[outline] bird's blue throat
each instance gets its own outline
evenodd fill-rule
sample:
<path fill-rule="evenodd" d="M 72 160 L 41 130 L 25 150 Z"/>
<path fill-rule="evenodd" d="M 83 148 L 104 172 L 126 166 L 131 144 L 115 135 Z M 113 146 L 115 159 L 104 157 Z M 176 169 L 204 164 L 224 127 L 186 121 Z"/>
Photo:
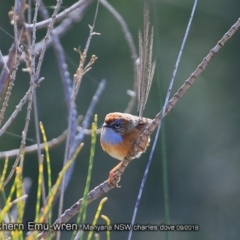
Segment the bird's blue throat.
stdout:
<path fill-rule="evenodd" d="M 105 127 L 103 132 L 101 136 L 101 141 L 105 143 L 105 144 L 116 145 L 122 142 L 122 137 L 113 130 L 110 128 Z"/>

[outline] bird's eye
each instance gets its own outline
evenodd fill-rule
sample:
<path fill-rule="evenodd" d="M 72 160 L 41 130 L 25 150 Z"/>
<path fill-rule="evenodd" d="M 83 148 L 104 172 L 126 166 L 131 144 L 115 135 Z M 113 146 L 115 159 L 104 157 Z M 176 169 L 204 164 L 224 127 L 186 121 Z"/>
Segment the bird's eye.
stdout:
<path fill-rule="evenodd" d="M 113 126 L 114 128 L 119 129 L 121 125 L 120 122 L 121 121 L 116 121 Z"/>

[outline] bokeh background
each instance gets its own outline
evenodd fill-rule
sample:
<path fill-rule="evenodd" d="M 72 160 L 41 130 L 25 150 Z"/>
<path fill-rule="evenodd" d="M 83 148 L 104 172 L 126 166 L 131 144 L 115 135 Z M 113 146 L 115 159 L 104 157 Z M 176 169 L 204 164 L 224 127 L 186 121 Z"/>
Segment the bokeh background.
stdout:
<path fill-rule="evenodd" d="M 240 239 L 240 222 L 239 218 L 240 206 L 240 137 L 240 107 L 240 55 L 240 30 L 226 44 L 181 100 L 165 119 L 164 126 L 164 138 L 159 138 L 135 223 L 144 224 L 165 224 L 164 214 L 162 152 L 165 144 L 168 168 L 170 220 L 171 224 L 200 224 L 200 232 L 171 232 L 169 236 L 171 240 L 192 239 Z M 124 111 L 129 100 L 126 90 L 133 88 L 133 70 L 130 53 L 119 24 L 105 8 L 100 6 L 95 30 L 102 35 L 93 37 L 88 56 L 94 54 L 99 57 L 92 70 L 83 79 L 77 100 L 78 113 L 84 115 L 101 79 L 105 78 L 107 82 L 106 88 L 95 110 L 99 120 L 99 127 L 103 122 L 106 114 L 115 111 Z M 164 0 L 148 1 L 152 23 L 155 29 L 154 55 L 157 61 L 157 67 L 149 98 L 144 115 L 151 118 L 160 111 L 174 67 L 178 53 L 190 15 L 193 1 Z M 194 70 L 202 59 L 239 17 L 240 0 L 201 0 L 198 4 L 176 79 L 173 92 L 177 90 Z M 53 50 L 49 49 L 46 53 L 41 73 L 45 80 L 37 90 L 39 118 L 44 124 L 49 139 L 56 137 L 67 128 L 67 113 L 63 90 Z M 122 177 L 120 189 L 114 189 L 107 194 L 108 200 L 105 204 L 102 213 L 110 218 L 112 223 L 130 223 L 138 191 L 151 147 L 138 159 L 132 162 Z M 80 56 L 73 51 L 73 47 L 84 47 L 89 33 L 88 24 L 92 23 L 96 6 L 95 2 L 87 10 L 81 22 L 75 24 L 69 32 L 61 39 L 65 52 L 71 74 L 75 73 Z M 70 184 L 65 196 L 64 209 L 68 208 L 82 196 L 86 179 L 90 146 L 90 137 L 86 136 L 84 140 L 85 145 L 77 160 Z M 125 20 L 137 46 L 138 42 L 138 30 L 142 27 L 143 1 L 137 0 L 109 1 Z M 32 179 L 33 183 L 27 203 L 25 221 L 34 220 L 38 165 L 37 154 L 28 154 L 25 159 L 24 176 Z M 118 162 L 101 150 L 98 137 L 91 184 L 91 189 L 107 179 L 108 173 Z M 0 14 L 0 27 L 6 31 L 0 31 L 0 49 L 5 56 L 11 46 L 13 31 L 7 15 L 14 1 L 1 1 Z M 29 74 L 19 71 L 5 120 L 10 114 L 28 88 L 29 82 Z M 50 151 L 52 164 L 52 180 L 55 181 L 62 167 L 64 154 L 64 143 Z M 20 137 L 5 135 L 0 140 L 0 151 L 8 150 L 20 147 Z M 164 232 L 139 231 L 133 233 L 133 239 L 143 240 L 167 239 Z M 8 131 L 21 136 L 26 112 L 26 106 Z M 91 222 L 100 199 L 89 205 L 87 212 L 87 222 Z M 111 239 L 118 240 L 127 239 L 128 232 L 111 232 Z M 31 140 L 35 140 L 34 124 L 32 120 L 28 136 Z M 62 7 L 66 8 L 76 1 L 63 1 Z M 47 6 L 54 6 L 56 1 L 44 1 Z M 39 31 L 37 36 L 39 41 L 44 35 L 44 31 Z M 69 232 L 64 232 L 63 239 L 69 239 Z M 101 232 L 101 239 L 105 239 L 105 233 Z M 136 105 L 132 114 L 137 114 Z M 57 207 L 54 208 L 56 219 Z M 29 140 L 26 145 L 32 145 Z M 4 166 L 1 159 L 0 166 Z M 98 224 L 105 224 L 102 220 Z"/>

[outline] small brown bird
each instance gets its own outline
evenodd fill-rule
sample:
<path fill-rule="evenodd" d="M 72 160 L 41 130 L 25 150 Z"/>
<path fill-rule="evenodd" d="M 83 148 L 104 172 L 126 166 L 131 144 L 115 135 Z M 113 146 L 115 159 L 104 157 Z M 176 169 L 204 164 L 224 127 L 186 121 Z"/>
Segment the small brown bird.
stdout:
<path fill-rule="evenodd" d="M 119 160 L 123 160 L 131 149 L 133 144 L 139 137 L 142 133 L 146 126 L 150 124 L 153 120 L 146 118 L 142 118 L 129 114 L 117 112 L 113 112 L 115 113 L 110 113 L 106 115 L 104 123 L 102 127 L 101 137 L 100 139 L 103 150 L 107 152 L 111 156 Z M 139 151 L 140 152 L 135 156 L 138 157 L 142 154 L 141 153 L 145 151 L 149 143 L 150 139 L 147 139 L 147 141 L 143 143 L 144 149 Z"/>
<path fill-rule="evenodd" d="M 103 150 L 107 152 L 112 157 L 122 161 L 127 155 L 130 151 L 132 147 L 134 142 L 138 139 L 148 124 L 149 125 L 152 121 L 152 119 L 135 116 L 126 113 L 114 112 L 115 113 L 110 113 L 106 115 L 104 125 L 103 123 L 102 130 L 100 140 Z M 149 137 L 143 144 L 142 142 L 143 149 L 139 149 L 139 151 L 135 157 L 139 157 L 146 149 L 150 141 Z M 117 170 L 121 163 L 114 168 L 110 172 L 110 180 L 114 176 L 114 172 Z"/>

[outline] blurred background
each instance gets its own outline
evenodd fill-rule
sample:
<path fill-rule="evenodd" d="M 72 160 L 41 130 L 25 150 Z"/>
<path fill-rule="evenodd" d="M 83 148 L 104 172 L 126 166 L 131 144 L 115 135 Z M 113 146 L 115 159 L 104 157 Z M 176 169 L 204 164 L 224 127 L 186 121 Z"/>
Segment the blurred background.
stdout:
<path fill-rule="evenodd" d="M 165 223 L 164 211 L 162 153 L 164 148 L 167 159 L 168 169 L 170 224 L 199 224 L 200 232 L 171 232 L 168 238 L 173 240 L 240 239 L 240 223 L 239 219 L 240 201 L 240 130 L 239 126 L 240 118 L 240 76 L 240 30 L 227 43 L 165 119 L 163 128 L 164 138 L 159 138 L 135 223 L 144 224 L 160 224 Z M 100 4 L 95 31 L 102 35 L 93 37 L 90 47 L 88 58 L 94 53 L 98 58 L 92 69 L 83 79 L 77 99 L 78 113 L 84 116 L 99 83 L 103 78 L 107 80 L 107 84 L 94 112 L 98 115 L 98 125 L 101 126 L 107 113 L 115 111 L 124 111 L 130 98 L 125 91 L 133 87 L 133 66 L 130 53 L 120 26 L 112 15 Z M 148 1 L 151 21 L 155 29 L 154 55 L 157 65 L 149 98 L 143 115 L 152 118 L 160 111 L 168 86 L 193 5 L 193 1 L 163 0 Z M 174 86 L 173 94 L 190 75 L 201 61 L 236 21 L 239 17 L 240 0 L 201 0 L 198 4 Z M 67 112 L 62 85 L 53 50 L 49 49 L 46 53 L 41 73 L 45 80 L 37 90 L 39 118 L 43 123 L 49 140 L 61 134 L 67 127 Z M 122 177 L 119 189 L 114 189 L 106 194 L 109 200 L 105 203 L 102 213 L 110 218 L 111 223 L 130 223 L 143 174 L 152 145 L 151 144 L 146 153 L 131 163 Z M 87 40 L 89 32 L 88 24 L 92 24 L 96 7 L 96 1 L 86 11 L 81 22 L 77 23 L 61 38 L 70 71 L 73 77 L 79 62 L 79 55 L 72 49 L 79 46 L 83 49 Z M 78 157 L 69 187 L 65 193 L 64 209 L 68 208 L 82 196 L 86 180 L 90 149 L 90 137 L 86 136 L 84 140 L 85 145 Z M 109 1 L 125 20 L 138 48 L 138 30 L 142 28 L 144 1 L 134 0 Z M 25 221 L 34 220 L 38 166 L 37 154 L 27 154 L 25 158 L 24 176 L 32 179 L 33 183 L 27 202 Z M 119 162 L 102 151 L 98 138 L 91 183 L 91 189 L 107 179 L 109 171 Z M 0 14 L 0 27 L 5 30 L 0 33 L 0 49 L 3 55 L 7 54 L 12 42 L 13 29 L 8 20 L 8 13 L 15 1 L 1 1 Z M 29 87 L 29 74 L 19 71 L 5 118 L 6 120 Z M 52 167 L 52 180 L 54 183 L 63 164 L 65 143 L 50 151 Z M 133 233 L 133 239 L 146 240 L 166 239 L 166 232 L 154 231 L 139 231 Z M 0 140 L 0 151 L 19 148 L 21 139 L 17 137 L 5 134 Z M 26 113 L 26 105 L 15 121 L 7 131 L 21 136 Z M 87 222 L 91 223 L 100 199 L 90 204 L 87 210 Z M 127 239 L 128 232 L 117 232 L 111 231 L 111 239 L 118 240 Z M 27 137 L 35 141 L 35 130 L 33 120 Z M 63 9 L 71 6 L 75 1 L 65 0 L 62 5 Z M 37 42 L 44 36 L 46 30 L 40 30 L 37 35 Z M 44 1 L 47 6 L 54 6 L 57 1 Z M 105 232 L 100 233 L 101 239 L 106 239 Z M 62 239 L 67 239 L 69 233 L 65 232 Z M 131 114 L 137 115 L 137 105 Z M 54 220 L 57 215 L 57 206 L 54 210 Z M 0 160 L 1 169 L 4 163 Z M 32 145 L 29 140 L 26 145 Z M 98 224 L 105 224 L 102 220 Z M 50 14 L 54 9 L 50 8 Z M 12 164 L 15 158 L 11 158 Z"/>

